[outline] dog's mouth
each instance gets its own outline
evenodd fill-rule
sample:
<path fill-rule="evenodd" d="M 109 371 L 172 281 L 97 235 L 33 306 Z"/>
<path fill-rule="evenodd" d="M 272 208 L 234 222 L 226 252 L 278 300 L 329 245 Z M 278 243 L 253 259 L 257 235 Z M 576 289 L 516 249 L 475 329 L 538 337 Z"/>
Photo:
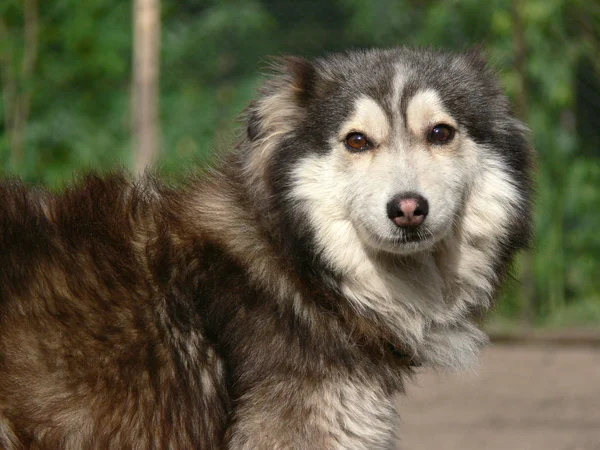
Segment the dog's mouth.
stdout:
<path fill-rule="evenodd" d="M 388 241 L 389 245 L 402 247 L 405 246 L 424 245 L 430 242 L 435 242 L 437 239 L 436 235 L 430 228 L 425 225 L 413 228 L 398 228 L 394 230 L 386 240 Z"/>
<path fill-rule="evenodd" d="M 394 239 L 389 242 L 389 246 L 385 250 L 392 253 L 396 253 L 405 254 L 419 252 L 428 249 L 434 244 L 435 240 L 431 235 L 427 236 L 414 234 L 399 237 Z"/>
<path fill-rule="evenodd" d="M 429 249 L 437 242 L 443 238 L 446 232 L 431 227 L 427 224 L 423 224 L 417 227 L 395 227 L 382 230 L 374 227 L 368 222 L 364 220 L 359 220 L 356 224 L 356 228 L 362 241 L 374 250 L 395 254 L 407 254 L 419 252 Z"/>
<path fill-rule="evenodd" d="M 428 249 L 438 240 L 432 232 L 423 228 L 422 230 L 400 230 L 392 235 L 383 236 L 366 232 L 361 233 L 365 242 L 371 247 L 379 251 L 397 254 L 406 254 L 418 252 Z"/>
<path fill-rule="evenodd" d="M 401 230 L 400 236 L 395 239 L 396 243 L 400 245 L 410 243 L 418 243 L 427 241 L 434 238 L 431 232 L 425 229 L 423 231 L 417 230 Z"/>

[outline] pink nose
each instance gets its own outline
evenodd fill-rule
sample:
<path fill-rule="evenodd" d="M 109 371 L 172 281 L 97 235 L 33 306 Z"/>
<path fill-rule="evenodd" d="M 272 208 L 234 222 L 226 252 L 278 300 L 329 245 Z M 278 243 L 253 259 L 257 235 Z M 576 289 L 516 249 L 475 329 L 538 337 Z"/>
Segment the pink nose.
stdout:
<path fill-rule="evenodd" d="M 396 196 L 388 202 L 387 209 L 388 216 L 398 227 L 407 228 L 415 228 L 422 224 L 428 213 L 428 203 L 426 199 L 419 194 L 411 193 L 404 193 Z"/>
<path fill-rule="evenodd" d="M 410 198 L 406 199 L 401 199 L 399 202 L 399 206 L 401 211 L 404 215 L 408 217 L 412 217 L 413 216 L 416 209 L 417 209 L 418 205 L 417 199 L 413 198 Z"/>

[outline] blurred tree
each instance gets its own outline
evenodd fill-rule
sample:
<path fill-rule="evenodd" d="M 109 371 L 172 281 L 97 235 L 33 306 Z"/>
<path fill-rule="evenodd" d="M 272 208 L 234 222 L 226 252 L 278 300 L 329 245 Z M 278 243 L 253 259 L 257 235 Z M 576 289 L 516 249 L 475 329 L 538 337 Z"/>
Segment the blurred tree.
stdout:
<path fill-rule="evenodd" d="M 132 91 L 132 110 L 133 140 L 135 144 L 135 169 L 137 173 L 143 172 L 147 166 L 157 161 L 160 145 L 160 130 L 158 116 L 160 31 L 160 0 L 134 0 L 134 45 Z"/>
<path fill-rule="evenodd" d="M 525 36 L 522 17 L 523 15 L 523 0 L 511 0 L 511 18 L 513 33 L 514 66 L 515 74 L 515 108 L 517 117 L 525 123 L 529 123 L 530 83 L 528 68 L 528 44 Z M 534 269 L 535 261 L 533 252 L 528 249 L 522 257 L 521 274 L 522 289 L 521 290 L 522 303 L 521 312 L 521 321 L 527 323 L 531 323 L 535 317 L 536 305 L 536 293 L 534 275 Z"/>
<path fill-rule="evenodd" d="M 12 165 L 10 130 L 6 128 L 11 119 L 10 103 L 5 95 L 0 111 L 2 122 L 0 133 L 0 167 L 19 174 L 28 181 L 39 181 L 51 185 L 59 185 L 71 176 L 74 168 L 114 166 L 117 161 L 127 161 L 129 145 L 129 78 L 131 45 L 131 9 L 128 3 L 111 0 L 88 0 L 84 3 L 74 0 L 58 0 L 38 3 L 38 49 L 34 75 L 28 80 L 27 89 L 29 93 L 29 117 L 26 134 L 23 139 L 23 163 L 17 168 Z M 25 2 L 20 0 L 6 0 L 0 3 L 0 16 L 8 32 L 8 37 L 0 40 L 0 48 L 5 56 L 7 49 L 12 52 L 14 64 L 12 68 L 18 87 L 22 82 L 20 65 L 23 58 L 26 41 L 22 30 L 25 14 Z"/>
<path fill-rule="evenodd" d="M 38 6 L 37 0 L 23 0 L 23 23 L 22 27 L 23 41 L 20 50 L 9 33 L 9 26 L 0 16 L 0 39 L 3 43 L 0 55 L 0 65 L 2 77 L 2 88 L 4 100 L 4 114 L 5 132 L 9 137 L 11 160 L 11 167 L 16 170 L 20 168 L 23 159 L 24 145 L 31 103 L 32 89 L 32 81 L 35 66 L 38 55 L 39 33 Z M 9 8 L 13 5 L 7 5 Z"/>

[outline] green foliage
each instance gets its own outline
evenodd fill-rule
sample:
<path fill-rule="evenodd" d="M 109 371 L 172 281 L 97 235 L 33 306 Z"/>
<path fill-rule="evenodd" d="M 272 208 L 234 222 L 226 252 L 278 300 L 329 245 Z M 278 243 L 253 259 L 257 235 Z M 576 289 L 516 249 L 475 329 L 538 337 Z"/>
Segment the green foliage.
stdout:
<path fill-rule="evenodd" d="M 516 281 L 508 286 L 496 314 L 509 319 L 531 319 L 541 324 L 600 323 L 600 233 L 596 232 L 600 219 L 600 131 L 600 2 L 585 0 L 454 0 L 378 0 L 367 2 L 360 0 L 162 0 L 161 94 L 162 154 L 160 165 L 165 172 L 173 175 L 207 158 L 212 149 L 230 145 L 235 131 L 234 122 L 261 82 L 260 70 L 268 65 L 269 55 L 294 54 L 313 56 L 346 48 L 405 44 L 461 49 L 482 45 L 492 64 L 500 71 L 503 84 L 530 126 L 538 158 L 536 236 L 532 256 L 521 257 L 515 269 Z M 28 180 L 57 187 L 83 168 L 105 169 L 131 164 L 129 103 L 131 76 L 132 4 L 117 0 L 57 0 L 39 3 L 39 50 L 33 79 L 17 85 L 22 92 L 32 92 L 23 164 L 14 166 L 7 129 L 7 97 L 0 106 L 0 169 L 16 173 Z M 0 24 L 5 28 L 0 38 L 0 66 L 4 87 L 11 73 L 18 79 L 24 51 L 24 9 L 22 0 L 4 0 L 0 5 Z M 520 21 L 526 52 L 525 70 L 519 70 L 515 54 L 517 41 L 516 18 Z"/>

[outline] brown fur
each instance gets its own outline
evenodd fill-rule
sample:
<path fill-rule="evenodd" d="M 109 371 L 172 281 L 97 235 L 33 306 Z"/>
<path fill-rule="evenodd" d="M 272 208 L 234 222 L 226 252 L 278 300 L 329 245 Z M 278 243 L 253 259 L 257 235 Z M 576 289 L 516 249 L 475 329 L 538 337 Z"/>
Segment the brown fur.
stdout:
<path fill-rule="evenodd" d="M 245 223 L 254 221 L 241 201 L 222 202 L 224 197 L 242 197 L 230 174 L 210 177 L 182 191 L 169 190 L 150 179 L 135 185 L 118 174 L 104 179 L 93 177 L 59 195 L 29 190 L 15 181 L 0 186 L 0 225 L 2 250 L 0 257 L 0 443 L 4 449 L 107 448 L 223 448 L 225 431 L 263 414 L 249 411 L 243 419 L 235 411 L 246 411 L 248 402 L 264 413 L 281 404 L 281 420 L 301 420 L 292 398 L 284 402 L 269 397 L 302 395 L 294 389 L 285 391 L 297 379 L 306 387 L 367 369 L 370 382 L 391 393 L 399 387 L 401 370 L 408 362 L 374 321 L 359 320 L 328 292 L 317 286 L 301 286 L 303 292 L 313 292 L 302 317 L 295 316 L 285 298 L 280 302 L 263 301 L 277 283 L 258 286 L 247 269 L 249 260 L 278 258 Z M 246 241 L 247 248 L 233 253 L 225 241 L 235 230 L 221 228 L 219 218 L 248 231 L 237 239 Z M 264 271 L 281 271 L 274 262 L 265 262 Z M 214 199 L 220 200 L 216 210 L 202 211 Z M 285 273 L 290 283 L 304 283 L 296 275 Z M 390 371 L 374 368 L 383 363 Z M 279 383 L 282 392 L 270 387 Z"/>

